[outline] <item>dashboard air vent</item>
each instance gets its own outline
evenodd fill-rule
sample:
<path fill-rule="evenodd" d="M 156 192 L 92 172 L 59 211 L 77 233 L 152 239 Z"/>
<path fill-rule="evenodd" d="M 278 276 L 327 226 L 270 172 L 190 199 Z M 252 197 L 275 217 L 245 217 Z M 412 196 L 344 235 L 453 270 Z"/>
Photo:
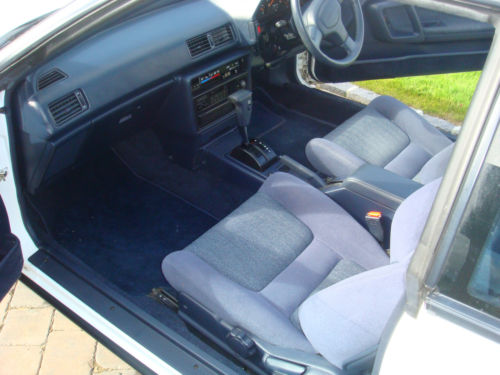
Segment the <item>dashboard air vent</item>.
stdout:
<path fill-rule="evenodd" d="M 207 34 L 203 34 L 188 40 L 187 43 L 190 53 L 192 57 L 195 57 L 203 53 L 212 49 L 212 46 L 209 41 L 208 36 Z"/>
<path fill-rule="evenodd" d="M 54 83 L 67 77 L 68 76 L 61 71 L 57 69 L 54 69 L 50 71 L 45 73 L 40 76 L 37 82 L 37 90 L 41 90 L 53 84 Z"/>
<path fill-rule="evenodd" d="M 84 95 L 82 91 L 78 90 L 58 99 L 52 102 L 48 105 L 50 112 L 56 124 L 56 125 L 60 125 L 81 113 L 88 109 L 88 105 Z"/>
<path fill-rule="evenodd" d="M 211 34 L 214 46 L 217 47 L 221 46 L 229 42 L 234 40 L 234 39 L 231 26 L 228 24 L 226 25 L 221 27 L 214 30 L 209 34 Z"/>
<path fill-rule="evenodd" d="M 187 45 L 190 53 L 192 57 L 195 57 L 209 51 L 224 45 L 234 40 L 233 30 L 230 24 L 226 24 L 213 30 L 203 34 L 197 36 L 187 40 Z"/>

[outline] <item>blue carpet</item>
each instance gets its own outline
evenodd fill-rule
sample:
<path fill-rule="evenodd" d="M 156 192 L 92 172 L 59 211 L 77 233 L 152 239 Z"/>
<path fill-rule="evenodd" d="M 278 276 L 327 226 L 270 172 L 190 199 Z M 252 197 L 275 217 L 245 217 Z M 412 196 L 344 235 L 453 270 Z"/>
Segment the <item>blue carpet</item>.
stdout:
<path fill-rule="evenodd" d="M 306 166 L 312 168 L 307 159 L 305 152 L 306 144 L 312 139 L 318 137 L 322 137 L 334 129 L 336 124 L 324 121 L 287 108 L 275 101 L 264 90 L 254 90 L 255 104 L 253 113 L 251 126 L 249 129 L 250 136 L 262 139 L 273 148 L 278 155 L 287 155 Z"/>
<path fill-rule="evenodd" d="M 53 219 L 53 233 L 57 241 L 85 263 L 130 295 L 146 295 L 154 288 L 166 284 L 161 272 L 160 265 L 163 258 L 171 252 L 182 249 L 198 237 L 216 223 L 215 219 L 185 201 L 146 182 L 132 175 L 112 154 L 94 164 L 73 172 L 57 185 L 57 192 L 53 192 L 55 207 Z"/>

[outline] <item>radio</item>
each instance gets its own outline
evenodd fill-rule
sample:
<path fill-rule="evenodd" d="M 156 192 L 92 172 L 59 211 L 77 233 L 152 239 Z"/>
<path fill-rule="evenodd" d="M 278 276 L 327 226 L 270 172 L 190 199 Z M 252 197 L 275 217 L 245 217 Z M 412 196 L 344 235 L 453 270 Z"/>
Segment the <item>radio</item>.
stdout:
<path fill-rule="evenodd" d="M 232 104 L 228 102 L 228 96 L 240 89 L 248 87 L 248 81 L 247 62 L 245 58 L 239 58 L 194 78 L 191 81 L 191 89 L 193 97 L 193 103 L 198 123 L 198 129 L 200 130 L 221 117 L 229 113 L 233 110 Z"/>

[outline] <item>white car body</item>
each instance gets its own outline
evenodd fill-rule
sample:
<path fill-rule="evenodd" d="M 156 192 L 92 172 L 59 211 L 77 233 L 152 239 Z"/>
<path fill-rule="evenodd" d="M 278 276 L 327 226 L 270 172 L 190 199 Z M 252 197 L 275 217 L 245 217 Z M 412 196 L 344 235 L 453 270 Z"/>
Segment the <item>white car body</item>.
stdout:
<path fill-rule="evenodd" d="M 432 311 L 427 305 L 428 300 L 424 300 L 414 315 L 405 311 L 395 326 L 384 353 L 380 353 L 380 375 L 419 374 L 446 374 L 461 375 L 498 373 L 500 369 L 497 358 L 500 348 L 500 343 Z M 152 371 L 161 374 L 178 374 L 179 372 L 169 364 L 169 358 L 160 358 L 96 312 L 30 262 L 29 259 L 38 249 L 26 228 L 21 211 L 11 157 L 10 143 L 6 116 L 2 113 L 0 117 L 0 170 L 8 171 L 5 180 L 0 183 L 0 194 L 6 207 L 12 231 L 20 240 L 24 258 L 23 275 L 35 283 L 71 311 L 135 358 Z M 37 43 L 36 37 L 37 33 L 50 32 L 51 28 L 75 18 L 79 18 L 79 12 L 89 10 L 80 2 L 75 2 L 67 8 L 55 13 L 52 17 L 24 35 L 0 52 L 1 65 L 9 64 L 13 55 L 22 54 L 22 49 Z M 491 128 L 496 127 L 499 117 L 499 101 L 491 102 L 496 88 L 500 82 L 498 74 L 488 73 L 489 75 L 480 86 L 484 94 L 477 95 L 466 122 L 465 126 L 471 128 L 476 119 L 485 119 L 489 114 Z M 500 41 L 496 37 L 489 68 L 498 70 L 498 59 L 495 51 L 500 48 Z M 437 246 L 436 233 L 427 232 L 431 241 L 424 245 Z M 5 91 L 0 93 L 0 108 L 5 106 Z M 436 2 L 435 7 L 446 8 L 446 2 Z M 479 136 L 471 130 L 469 135 L 478 142 Z M 460 10 L 460 4 L 453 2 L 452 10 Z M 458 177 L 466 177 L 465 167 Z M 93 1 L 91 6 L 97 6 L 102 1 Z M 413 3 L 429 4 L 428 1 L 414 1 Z M 500 324 L 492 328 L 500 332 Z M 418 250 L 432 250 L 423 246 Z M 484 19 L 481 15 L 475 17 Z M 463 150 L 467 150 L 464 143 Z"/>

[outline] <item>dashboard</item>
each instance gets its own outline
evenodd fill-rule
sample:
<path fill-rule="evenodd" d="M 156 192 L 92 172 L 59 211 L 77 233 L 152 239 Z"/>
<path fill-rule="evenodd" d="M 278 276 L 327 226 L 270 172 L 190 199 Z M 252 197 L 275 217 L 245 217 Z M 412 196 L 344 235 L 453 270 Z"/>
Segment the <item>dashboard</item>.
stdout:
<path fill-rule="evenodd" d="M 291 22 L 290 4 L 288 0 L 250 0 L 240 3 L 233 0 L 184 0 L 127 18 L 52 56 L 37 66 L 17 84 L 11 96 L 15 115 L 20 124 L 19 133 L 20 147 L 28 191 L 32 193 L 83 158 L 92 156 L 99 149 L 146 123 L 161 123 L 166 132 L 165 139 L 174 139 L 173 133 L 185 140 L 193 140 L 193 151 L 232 124 L 229 120 L 233 107 L 228 104 L 227 96 L 240 88 L 251 88 L 252 55 L 260 55 L 266 62 L 275 60 L 300 45 L 300 39 L 294 31 Z"/>

